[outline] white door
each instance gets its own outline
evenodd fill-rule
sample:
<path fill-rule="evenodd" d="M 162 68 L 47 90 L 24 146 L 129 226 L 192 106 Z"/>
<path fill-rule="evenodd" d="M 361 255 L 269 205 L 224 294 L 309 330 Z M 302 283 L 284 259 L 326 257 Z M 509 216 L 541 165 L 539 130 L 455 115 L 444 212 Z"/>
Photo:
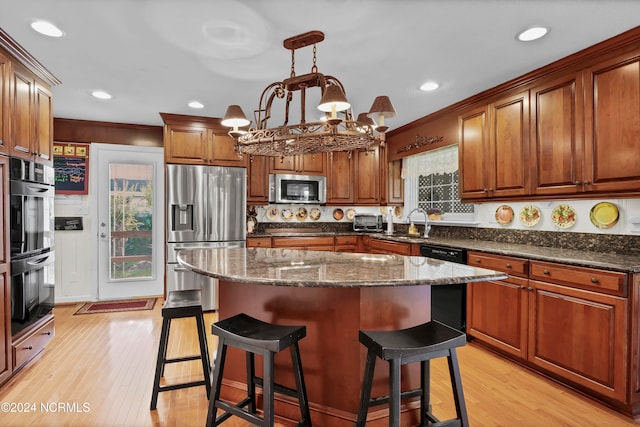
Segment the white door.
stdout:
<path fill-rule="evenodd" d="M 104 300 L 163 295 L 164 284 L 164 190 L 163 149 L 154 147 L 137 147 L 109 144 L 91 144 L 91 172 L 96 186 L 94 205 L 98 211 L 96 228 L 98 244 L 97 293 L 98 300 Z"/>

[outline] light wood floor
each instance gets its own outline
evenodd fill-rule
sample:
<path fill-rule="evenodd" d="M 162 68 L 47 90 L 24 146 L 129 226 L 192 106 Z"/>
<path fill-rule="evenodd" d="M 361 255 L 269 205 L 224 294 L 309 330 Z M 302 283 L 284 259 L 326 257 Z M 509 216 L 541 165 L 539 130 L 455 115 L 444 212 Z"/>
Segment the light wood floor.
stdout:
<path fill-rule="evenodd" d="M 73 315 L 78 305 L 68 305 L 56 307 L 56 337 L 41 356 L 0 389 L 0 402 L 12 403 L 17 410 L 23 404 L 34 412 L 12 413 L 0 412 L 0 426 L 202 426 L 206 417 L 207 403 L 204 387 L 200 387 L 160 393 L 157 411 L 150 411 L 149 407 L 161 322 L 161 299 L 153 310 L 104 314 Z M 471 426 L 532 426 L 638 426 L 629 419 L 587 398 L 475 346 L 471 343 L 458 351 Z M 435 414 L 444 419 L 454 414 L 453 405 L 445 360 L 432 362 L 432 398 Z M 197 353 L 197 337 L 192 319 L 174 321 L 170 343 L 170 354 Z M 181 380 L 200 373 L 197 362 L 168 365 L 165 374 L 166 379 Z M 234 427 L 247 425 L 232 419 L 224 425 Z M 216 314 L 206 313 L 207 325 L 216 320 Z M 209 336 L 210 351 L 215 348 L 214 338 Z"/>

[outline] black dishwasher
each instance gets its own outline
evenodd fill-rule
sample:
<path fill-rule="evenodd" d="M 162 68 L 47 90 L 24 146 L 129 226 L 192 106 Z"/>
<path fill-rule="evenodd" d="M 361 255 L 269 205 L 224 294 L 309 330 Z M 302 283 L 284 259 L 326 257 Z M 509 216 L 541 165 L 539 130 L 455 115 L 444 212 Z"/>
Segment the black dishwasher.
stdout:
<path fill-rule="evenodd" d="M 454 284 L 452 285 L 442 285 L 432 286 L 431 291 L 431 319 L 439 321 L 463 332 L 466 330 L 466 284 Z M 446 247 L 429 244 L 422 244 L 420 250 L 421 256 L 462 264 L 467 264 L 467 252 L 463 249 Z"/>

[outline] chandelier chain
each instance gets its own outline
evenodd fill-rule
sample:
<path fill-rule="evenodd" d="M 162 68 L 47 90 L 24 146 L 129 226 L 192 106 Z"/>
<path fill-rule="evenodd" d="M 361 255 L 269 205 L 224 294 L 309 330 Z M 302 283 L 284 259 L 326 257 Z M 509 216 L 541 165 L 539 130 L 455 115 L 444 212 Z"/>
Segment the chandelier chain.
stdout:
<path fill-rule="evenodd" d="M 317 73 L 316 56 L 317 49 L 316 44 L 315 42 L 313 45 L 313 64 L 311 70 L 312 73 Z"/>
<path fill-rule="evenodd" d="M 291 69 L 290 76 L 291 78 L 295 77 L 295 51 L 293 48 L 291 51 Z"/>

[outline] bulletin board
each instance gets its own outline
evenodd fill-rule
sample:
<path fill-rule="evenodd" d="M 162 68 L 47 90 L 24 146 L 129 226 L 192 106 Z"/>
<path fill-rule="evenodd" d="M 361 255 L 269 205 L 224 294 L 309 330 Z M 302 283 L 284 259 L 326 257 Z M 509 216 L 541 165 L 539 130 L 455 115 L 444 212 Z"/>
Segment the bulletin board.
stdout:
<path fill-rule="evenodd" d="M 55 190 L 56 194 L 88 194 L 89 160 L 89 144 L 66 144 L 54 142 L 53 149 L 53 164 L 55 172 Z"/>

